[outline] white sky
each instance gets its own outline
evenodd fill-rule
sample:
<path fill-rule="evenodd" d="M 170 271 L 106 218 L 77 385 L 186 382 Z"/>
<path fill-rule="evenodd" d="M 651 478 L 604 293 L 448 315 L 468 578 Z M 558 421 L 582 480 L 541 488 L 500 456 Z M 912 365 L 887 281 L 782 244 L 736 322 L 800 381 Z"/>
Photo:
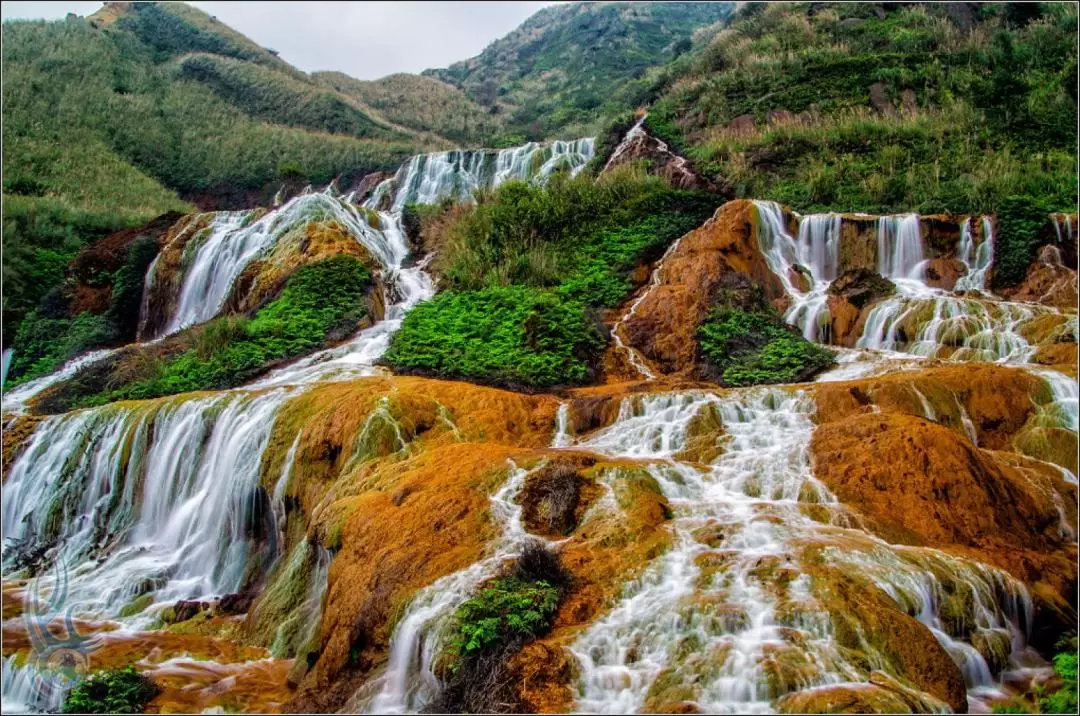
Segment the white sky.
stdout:
<path fill-rule="evenodd" d="M 282 58 L 305 72 L 336 69 L 359 79 L 374 79 L 396 72 L 419 72 L 425 69 L 443 67 L 478 54 L 487 44 L 512 30 L 539 9 L 553 2 L 232 2 L 195 1 L 190 3 L 262 45 L 277 50 Z M 2 19 L 62 19 L 69 11 L 85 17 L 102 6 L 101 2 L 7 1 L 0 3 Z"/>

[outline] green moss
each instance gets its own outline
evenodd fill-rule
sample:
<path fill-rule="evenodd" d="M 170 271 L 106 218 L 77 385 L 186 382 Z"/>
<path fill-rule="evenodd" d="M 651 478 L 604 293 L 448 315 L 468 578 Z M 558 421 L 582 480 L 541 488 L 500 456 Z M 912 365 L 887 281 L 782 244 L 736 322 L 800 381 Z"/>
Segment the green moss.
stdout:
<path fill-rule="evenodd" d="M 805 381 L 834 363 L 834 353 L 803 338 L 783 323 L 779 316 L 764 310 L 745 310 L 723 306 L 715 309 L 697 331 L 702 354 L 716 370 L 723 384 L 731 386 L 742 386 L 773 383 L 788 383 Z"/>
<path fill-rule="evenodd" d="M 148 702 L 158 693 L 159 689 L 153 681 L 137 672 L 132 665 L 117 669 L 110 669 L 98 672 L 77 683 L 66 699 L 61 713 L 141 713 Z"/>
<path fill-rule="evenodd" d="M 590 374 L 590 365 L 604 343 L 587 317 L 583 306 L 578 302 L 566 300 L 553 293 L 524 287 L 509 287 L 472 291 L 443 293 L 413 309 L 405 319 L 383 359 L 397 370 L 472 380 L 499 385 L 534 388 L 584 382 Z"/>

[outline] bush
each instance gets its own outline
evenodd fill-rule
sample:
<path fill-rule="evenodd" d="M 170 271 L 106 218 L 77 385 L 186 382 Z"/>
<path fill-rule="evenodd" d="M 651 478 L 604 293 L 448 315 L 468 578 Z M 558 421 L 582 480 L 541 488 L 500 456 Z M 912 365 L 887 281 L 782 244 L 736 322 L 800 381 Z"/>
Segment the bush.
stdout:
<path fill-rule="evenodd" d="M 1053 714 L 1074 714 L 1078 712 L 1078 651 L 1077 640 L 1075 636 L 1070 639 L 1063 639 L 1058 648 L 1066 649 L 1056 654 L 1053 660 L 1054 670 L 1063 680 L 1063 686 L 1057 691 L 1040 699 L 1040 709 L 1042 713 Z"/>
<path fill-rule="evenodd" d="M 1050 206 L 1042 200 L 1029 196 L 1011 196 L 1002 201 L 998 209 L 997 234 L 995 238 L 992 283 L 993 288 L 1013 286 L 1021 282 L 1025 276 L 1028 268 L 1035 256 L 1038 245 L 1038 235 L 1047 223 Z"/>
<path fill-rule="evenodd" d="M 834 353 L 805 339 L 785 324 L 779 316 L 763 309 L 750 311 L 726 306 L 721 306 L 714 310 L 698 330 L 700 349 L 724 384 L 730 386 L 803 382 L 834 363 Z"/>
<path fill-rule="evenodd" d="M 90 349 L 108 343 L 112 336 L 112 328 L 105 317 L 84 312 L 73 319 L 48 317 L 38 310 L 29 313 L 20 325 L 14 341 L 15 352 L 8 373 L 8 388 L 54 372 L 69 360 Z"/>
<path fill-rule="evenodd" d="M 604 343 L 596 329 L 587 318 L 583 305 L 547 291 L 516 286 L 461 292 L 445 292 L 409 311 L 383 360 L 398 371 L 465 379 L 517 388 L 544 388 L 585 382 L 591 374 L 590 362 L 597 356 Z"/>
<path fill-rule="evenodd" d="M 138 673 L 134 666 L 130 665 L 119 669 L 109 669 L 94 674 L 76 684 L 68 696 L 61 711 L 68 714 L 87 713 L 115 714 L 120 713 L 141 713 L 149 701 L 159 692 L 159 688 L 151 679 Z"/>
<path fill-rule="evenodd" d="M 527 709 L 520 701 L 513 686 L 513 675 L 508 666 L 508 658 L 527 642 L 546 633 L 550 628 L 560 601 L 570 586 L 570 578 L 556 555 L 538 541 L 530 541 L 511 570 L 486 583 L 475 596 L 462 604 L 455 613 L 451 638 L 445 655 L 449 660 L 446 684 L 438 699 L 426 709 L 432 713 L 519 713 Z"/>

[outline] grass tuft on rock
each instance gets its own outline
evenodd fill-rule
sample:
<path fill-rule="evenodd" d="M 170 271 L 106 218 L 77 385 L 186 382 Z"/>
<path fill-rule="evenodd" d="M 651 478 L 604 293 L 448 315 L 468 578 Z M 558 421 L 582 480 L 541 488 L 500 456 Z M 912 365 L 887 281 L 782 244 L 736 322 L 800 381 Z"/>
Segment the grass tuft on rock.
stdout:
<path fill-rule="evenodd" d="M 159 691 L 159 687 L 149 678 L 138 673 L 132 664 L 122 668 L 105 670 L 94 674 L 76 684 L 65 701 L 61 712 L 67 714 L 92 713 L 96 714 L 141 713 L 147 704 Z"/>

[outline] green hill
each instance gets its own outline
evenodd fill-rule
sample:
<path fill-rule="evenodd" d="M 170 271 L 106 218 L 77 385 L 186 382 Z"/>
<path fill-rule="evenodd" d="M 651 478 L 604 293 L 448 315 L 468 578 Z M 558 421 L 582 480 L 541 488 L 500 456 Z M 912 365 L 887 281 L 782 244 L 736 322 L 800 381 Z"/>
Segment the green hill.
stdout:
<path fill-rule="evenodd" d="M 647 69 L 668 61 L 691 47 L 693 33 L 728 16 L 734 4 L 661 2 L 618 3 L 570 3 L 542 9 L 505 37 L 490 44 L 480 55 L 443 69 L 428 70 L 424 73 L 463 89 L 476 102 L 502 118 L 510 131 L 531 138 L 578 134 L 594 129 L 599 118 L 638 103 L 647 85 L 641 81 Z"/>
<path fill-rule="evenodd" d="M 486 145 L 502 127 L 501 118 L 476 103 L 460 89 L 429 76 L 398 73 L 372 81 L 361 81 L 339 72 L 315 72 L 311 77 L 323 85 L 376 110 L 386 119 L 415 130 L 433 133 L 462 145 Z"/>
<path fill-rule="evenodd" d="M 449 142 L 393 125 L 362 107 L 352 98 L 324 86 L 199 10 L 182 4 L 109 3 L 94 16 L 55 22 L 25 21 L 3 23 L 4 341 L 6 345 L 22 316 L 62 277 L 64 268 L 79 247 L 112 231 L 146 221 L 166 211 L 265 203 L 284 179 L 324 184 L 340 175 L 347 181 L 375 170 L 394 168 L 411 153 L 449 147 Z"/>
<path fill-rule="evenodd" d="M 730 26 L 653 75 L 658 98 L 649 110 L 648 127 L 687 154 L 709 177 L 738 196 L 773 199 L 805 211 L 930 212 L 996 212 L 1007 196 L 1027 197 L 1055 209 L 1076 210 L 1077 7 L 1066 3 L 907 3 L 747 3 L 733 18 Z"/>

